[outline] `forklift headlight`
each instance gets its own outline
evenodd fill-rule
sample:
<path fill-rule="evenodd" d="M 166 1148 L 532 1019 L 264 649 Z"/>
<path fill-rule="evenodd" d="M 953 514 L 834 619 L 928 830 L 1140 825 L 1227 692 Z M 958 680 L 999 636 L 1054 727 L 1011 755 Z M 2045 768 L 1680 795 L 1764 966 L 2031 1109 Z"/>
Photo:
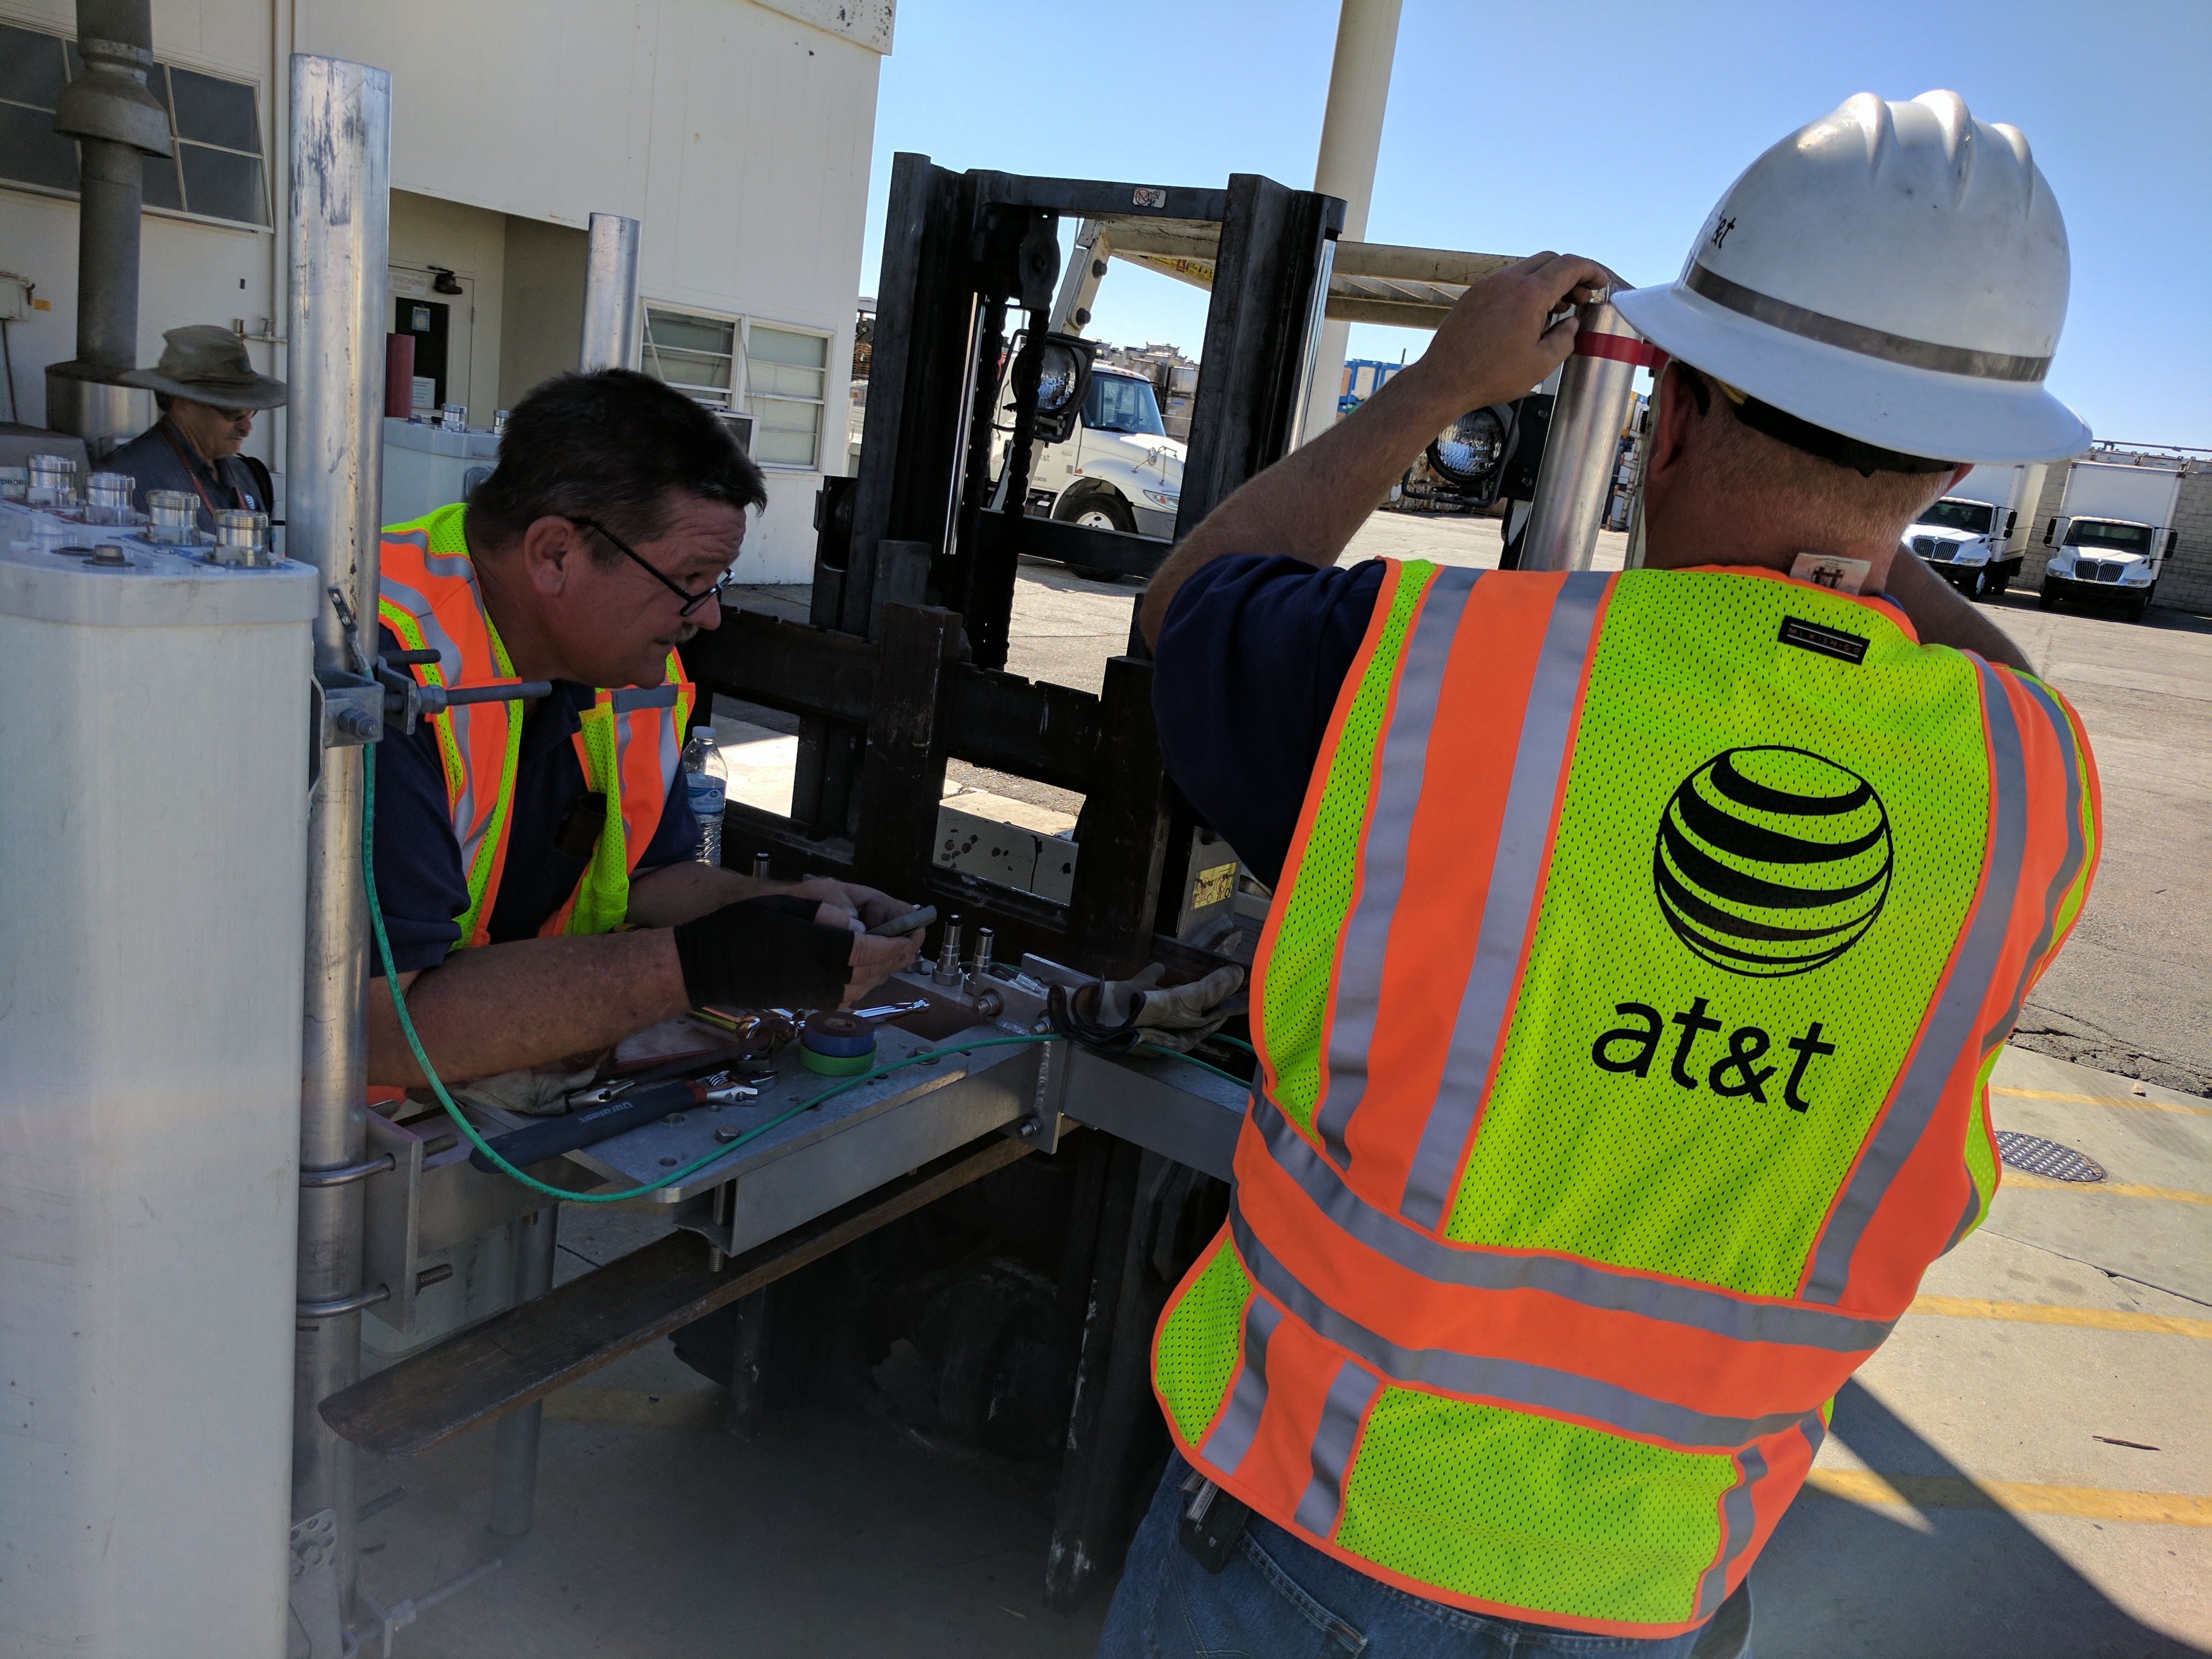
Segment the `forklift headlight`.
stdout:
<path fill-rule="evenodd" d="M 1497 470 L 1504 459 L 1506 425 L 1497 408 L 1486 407 L 1465 414 L 1439 434 L 1428 447 L 1427 457 L 1431 468 L 1453 484 L 1465 487 L 1478 484 Z"/>
<path fill-rule="evenodd" d="M 1038 412 L 1042 416 L 1062 414 L 1076 399 L 1085 366 L 1078 352 L 1059 340 L 1048 340 L 1043 347 L 1038 387 Z"/>
<path fill-rule="evenodd" d="M 1045 336 L 1040 352 L 1036 431 L 1037 440 L 1048 445 L 1066 441 L 1072 434 L 1089 389 L 1097 343 L 1070 336 L 1054 334 Z M 1015 354 L 1022 349 L 1025 336 L 1017 336 Z"/>

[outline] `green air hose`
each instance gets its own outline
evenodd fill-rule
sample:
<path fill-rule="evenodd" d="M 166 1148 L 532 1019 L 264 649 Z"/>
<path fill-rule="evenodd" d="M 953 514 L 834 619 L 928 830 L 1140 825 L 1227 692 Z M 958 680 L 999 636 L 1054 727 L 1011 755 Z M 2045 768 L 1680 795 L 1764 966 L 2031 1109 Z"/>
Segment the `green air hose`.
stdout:
<path fill-rule="evenodd" d="M 374 867 L 374 823 L 375 793 L 375 745 L 365 748 L 362 864 L 368 912 L 380 959 L 398 1020 L 420 1070 L 459 1131 L 505 1173 L 530 1189 L 568 1203 L 613 1204 L 647 1196 L 725 1158 L 763 1133 L 854 1087 L 911 1065 L 982 1048 L 1057 1041 L 1054 1033 L 987 1038 L 925 1051 L 838 1082 L 652 1183 L 621 1192 L 580 1194 L 545 1183 L 518 1169 L 491 1148 L 453 1100 L 426 1054 L 413 1024 L 394 963 L 380 910 Z"/>

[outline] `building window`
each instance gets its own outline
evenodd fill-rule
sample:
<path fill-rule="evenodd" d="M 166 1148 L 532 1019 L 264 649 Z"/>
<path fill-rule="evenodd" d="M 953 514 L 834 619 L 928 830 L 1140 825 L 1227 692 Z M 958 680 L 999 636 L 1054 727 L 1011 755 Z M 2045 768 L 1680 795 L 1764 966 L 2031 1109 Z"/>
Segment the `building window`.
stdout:
<path fill-rule="evenodd" d="M 817 465 L 829 338 L 822 335 L 753 323 L 745 329 L 744 407 L 756 421 L 752 457 L 763 465 L 813 470 Z"/>
<path fill-rule="evenodd" d="M 731 408 L 738 324 L 732 320 L 647 307 L 645 317 L 642 363 L 643 370 L 716 410 Z"/>
<path fill-rule="evenodd" d="M 148 90 L 168 112 L 175 153 L 172 157 L 143 157 L 143 198 L 146 208 L 261 227 L 271 223 L 254 85 L 158 62 L 147 76 Z M 0 181 L 76 196 L 79 170 L 75 141 L 52 131 L 52 113 L 62 87 L 83 70 L 73 43 L 56 35 L 0 24 Z"/>

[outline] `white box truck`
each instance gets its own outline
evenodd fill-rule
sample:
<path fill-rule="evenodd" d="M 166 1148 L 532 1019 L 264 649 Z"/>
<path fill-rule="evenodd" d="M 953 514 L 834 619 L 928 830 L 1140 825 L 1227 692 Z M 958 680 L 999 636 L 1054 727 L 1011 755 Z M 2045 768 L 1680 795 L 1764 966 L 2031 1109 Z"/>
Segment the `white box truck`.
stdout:
<path fill-rule="evenodd" d="M 1971 599 L 1992 598 L 2004 592 L 2021 567 L 2046 466 L 2039 464 L 1978 465 L 1945 495 L 1929 506 L 1905 533 L 1905 543 L 1933 569 Z"/>
<path fill-rule="evenodd" d="M 2043 579 L 2039 606 L 2048 611 L 2062 601 L 2094 602 L 2122 606 L 2130 622 L 2140 622 L 2154 595 L 2158 577 L 2179 540 L 2174 521 L 2184 466 L 2178 463 L 2125 464 L 2077 461 L 2071 465 L 2057 514 L 2045 526 L 2042 541 L 2053 550 Z"/>

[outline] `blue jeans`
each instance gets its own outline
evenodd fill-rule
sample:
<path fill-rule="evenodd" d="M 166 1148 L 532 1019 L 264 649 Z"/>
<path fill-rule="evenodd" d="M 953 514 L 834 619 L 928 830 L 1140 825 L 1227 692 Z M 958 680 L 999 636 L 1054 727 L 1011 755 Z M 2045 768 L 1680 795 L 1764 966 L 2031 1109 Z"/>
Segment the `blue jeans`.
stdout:
<path fill-rule="evenodd" d="M 1688 1659 L 1705 1632 L 1661 1639 L 1607 1637 L 1480 1615 L 1413 1596 L 1340 1563 L 1255 1515 L 1223 1572 L 1212 1576 L 1180 1546 L 1178 1525 L 1188 1465 L 1174 1455 L 1132 1546 L 1097 1650 L 1099 1659 L 1583 1659 L 1589 1656 L 1634 1656 L 1634 1659 Z M 1729 1642 L 1720 1651 L 1749 1659 L 1749 1648 Z"/>

